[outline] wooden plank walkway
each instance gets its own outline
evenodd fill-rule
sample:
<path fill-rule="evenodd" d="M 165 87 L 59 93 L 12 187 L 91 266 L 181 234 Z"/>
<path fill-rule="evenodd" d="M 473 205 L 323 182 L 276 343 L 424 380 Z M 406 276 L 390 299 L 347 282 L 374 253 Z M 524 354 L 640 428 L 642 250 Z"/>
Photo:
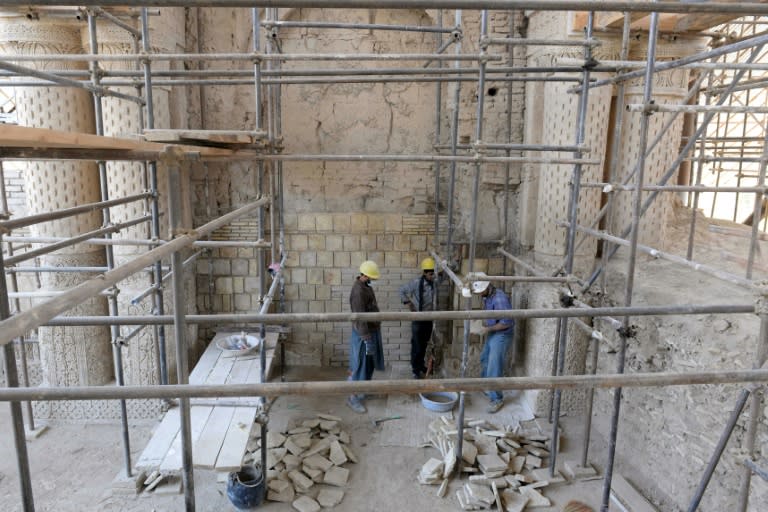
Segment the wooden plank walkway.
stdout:
<path fill-rule="evenodd" d="M 253 397 L 221 399 L 223 405 L 208 404 L 191 406 L 191 424 L 193 451 L 193 466 L 197 468 L 214 469 L 221 471 L 231 471 L 240 469 L 254 420 L 258 410 Z M 195 366 L 189 377 L 190 384 L 260 383 L 260 356 L 258 352 L 239 357 L 226 356 L 216 345 L 216 341 L 233 333 L 217 333 Z M 178 408 L 172 408 L 164 416 L 135 465 L 138 470 L 152 471 L 158 470 L 165 474 L 177 474 L 182 470 L 181 445 Z M 266 335 L 266 376 L 268 381 L 271 370 L 279 334 L 269 331 Z M 231 406 L 236 401 L 243 401 L 243 406 Z"/>

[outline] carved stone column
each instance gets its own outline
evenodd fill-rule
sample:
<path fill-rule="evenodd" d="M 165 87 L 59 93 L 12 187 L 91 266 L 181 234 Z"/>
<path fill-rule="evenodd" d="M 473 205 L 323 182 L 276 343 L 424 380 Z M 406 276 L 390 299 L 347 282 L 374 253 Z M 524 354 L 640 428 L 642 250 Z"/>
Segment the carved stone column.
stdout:
<path fill-rule="evenodd" d="M 660 141 L 647 157 L 644 172 L 644 184 L 657 184 L 679 154 L 680 140 L 684 116 L 671 113 L 654 113 L 650 117 L 647 141 L 649 146 L 670 120 L 675 120 L 663 134 Z M 624 112 L 616 181 L 622 182 L 636 170 L 641 149 L 639 145 L 641 118 L 643 114 L 638 112 Z M 662 249 L 667 221 L 670 215 L 674 194 L 661 192 L 640 221 L 639 243 Z M 687 93 L 690 71 L 686 69 L 676 69 L 655 74 L 651 98 L 657 104 L 680 104 Z M 633 192 L 617 192 L 611 229 L 613 233 L 620 235 L 631 225 L 633 197 Z M 693 42 L 660 43 L 657 50 L 657 61 L 668 60 L 682 57 L 701 49 Z M 627 83 L 626 104 L 641 104 L 643 99 L 643 78 Z M 631 59 L 642 62 L 646 60 L 647 40 L 642 40 L 631 52 Z M 674 175 L 666 184 L 677 184 Z M 643 192 L 642 197 L 644 202 L 651 192 Z M 628 183 L 635 184 L 634 176 Z"/>
<path fill-rule="evenodd" d="M 43 384 L 51 386 L 104 385 L 113 380 L 113 365 L 108 329 L 104 327 L 42 327 L 38 330 L 40 345 Z M 78 161 L 30 161 L 24 171 L 24 183 L 30 214 L 50 211 L 100 200 L 98 171 L 95 163 Z M 18 118 L 21 125 L 93 134 L 94 122 L 91 95 L 84 90 L 61 87 L 26 87 L 16 89 Z M 58 53 L 67 54 L 81 52 L 79 28 L 66 22 L 28 20 L 23 17 L 2 17 L 0 21 L 0 46 L 4 53 L 29 55 Z M 38 236 L 72 236 L 102 227 L 100 212 L 93 212 L 37 225 L 30 228 L 30 234 Z M 81 244 L 41 257 L 42 266 L 103 266 L 105 262 L 103 248 Z M 94 275 L 81 273 L 45 273 L 41 275 L 42 290 L 67 290 Z M 102 315 L 107 313 L 105 298 L 96 296 L 70 310 L 66 315 Z M 85 69 L 84 63 L 37 61 L 20 63 L 34 69 Z M 51 416 L 77 416 L 78 406 L 56 402 L 48 404 Z"/>

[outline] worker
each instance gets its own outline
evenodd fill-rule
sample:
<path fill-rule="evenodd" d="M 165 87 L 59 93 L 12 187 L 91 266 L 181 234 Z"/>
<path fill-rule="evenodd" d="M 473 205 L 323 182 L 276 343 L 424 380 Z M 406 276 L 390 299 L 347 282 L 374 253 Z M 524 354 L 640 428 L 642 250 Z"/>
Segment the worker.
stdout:
<path fill-rule="evenodd" d="M 349 380 L 356 381 L 371 380 L 374 370 L 384 371 L 383 349 L 381 337 L 381 321 L 353 321 L 350 342 L 350 349 Z M 380 278 L 380 271 L 378 266 L 374 261 L 368 260 L 362 263 L 359 268 L 359 274 L 354 283 L 350 295 L 350 310 L 355 313 L 364 313 L 379 312 L 372 282 Z M 347 399 L 347 405 L 354 411 L 361 414 L 367 411 L 364 404 L 365 394 L 352 394 Z"/>
<path fill-rule="evenodd" d="M 433 301 L 435 294 L 435 259 L 428 257 L 421 261 L 420 267 L 422 272 L 420 276 L 402 285 L 399 290 L 401 302 L 413 312 L 422 311 L 430 311 L 434 310 Z M 411 347 L 410 360 L 413 379 L 419 379 L 426 374 L 425 356 L 428 344 L 430 340 L 433 328 L 433 323 L 430 319 L 425 321 L 414 321 L 411 325 Z"/>
<path fill-rule="evenodd" d="M 481 378 L 492 378 L 503 377 L 506 354 L 512 339 L 515 326 L 514 320 L 510 318 L 488 319 L 484 321 L 481 334 L 487 335 L 481 356 Z M 483 300 L 484 310 L 507 310 L 512 309 L 508 296 L 501 290 L 492 285 L 490 281 L 477 281 L 472 283 L 472 292 L 479 295 Z M 503 408 L 503 393 L 499 391 L 486 391 L 485 394 L 491 399 L 487 412 L 492 414 Z"/>

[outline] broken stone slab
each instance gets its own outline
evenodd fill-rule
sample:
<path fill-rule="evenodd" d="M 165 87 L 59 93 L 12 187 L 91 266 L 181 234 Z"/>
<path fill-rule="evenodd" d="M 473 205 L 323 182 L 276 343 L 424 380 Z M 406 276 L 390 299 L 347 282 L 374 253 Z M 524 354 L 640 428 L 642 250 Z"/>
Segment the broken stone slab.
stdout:
<path fill-rule="evenodd" d="M 509 471 L 516 474 L 521 472 L 524 466 L 526 458 L 525 456 L 516 456 L 510 460 L 509 467 Z"/>
<path fill-rule="evenodd" d="M 309 434 L 298 434 L 290 437 L 291 440 L 300 448 L 303 450 L 309 449 L 312 444 L 312 440 Z"/>
<path fill-rule="evenodd" d="M 588 480 L 600 478 L 594 467 L 590 463 L 586 466 L 581 466 L 578 462 L 572 461 L 565 461 L 563 465 L 564 473 L 570 478 L 580 480 Z"/>
<path fill-rule="evenodd" d="M 289 453 L 284 456 L 282 461 L 285 465 L 285 469 L 288 471 L 291 471 L 300 467 L 301 463 L 301 458 L 298 457 L 290 453 Z"/>
<path fill-rule="evenodd" d="M 551 506 L 550 500 L 534 489 L 529 486 L 524 486 L 519 488 L 519 492 L 529 500 L 527 506 L 528 508 L 543 507 L 547 507 Z"/>
<path fill-rule="evenodd" d="M 319 440 L 307 450 L 304 456 L 307 457 L 317 454 L 323 453 L 329 450 L 331 441 L 330 439 L 325 438 Z"/>
<path fill-rule="evenodd" d="M 507 470 L 507 465 L 499 456 L 494 453 L 491 454 L 479 455 L 478 454 L 477 459 L 478 466 L 484 473 L 503 471 Z"/>
<path fill-rule="evenodd" d="M 420 472 L 420 476 L 422 480 L 430 481 L 433 480 L 440 479 L 442 476 L 444 468 L 444 461 L 434 458 L 430 458 L 422 467 Z"/>
<path fill-rule="evenodd" d="M 276 448 L 282 446 L 286 439 L 287 438 L 278 432 L 268 431 L 266 439 L 267 439 L 267 448 Z"/>
<path fill-rule="evenodd" d="M 447 492 L 448 487 L 449 479 L 445 478 L 442 482 L 436 494 L 438 497 L 443 498 Z"/>
<path fill-rule="evenodd" d="M 314 484 L 312 480 L 303 473 L 297 470 L 289 471 L 288 475 L 291 480 L 296 488 L 297 491 L 301 492 L 305 492 L 309 490 Z"/>
<path fill-rule="evenodd" d="M 270 469 L 274 467 L 279 463 L 280 463 L 288 451 L 285 447 L 278 447 L 280 448 L 267 449 L 267 468 Z"/>
<path fill-rule="evenodd" d="M 321 506 L 325 508 L 329 508 L 333 507 L 337 505 L 342 501 L 345 494 L 343 490 L 334 488 L 327 488 L 323 487 L 320 491 L 318 495 L 317 500 Z"/>
<path fill-rule="evenodd" d="M 182 482 L 180 477 L 176 476 L 169 476 L 155 488 L 154 493 L 156 495 L 179 495 L 182 491 Z"/>
<path fill-rule="evenodd" d="M 529 453 L 535 456 L 542 458 L 549 456 L 549 451 L 543 448 L 541 448 L 534 446 L 528 446 L 527 449 Z"/>
<path fill-rule="evenodd" d="M 141 471 L 135 472 L 131 477 L 127 476 L 123 468 L 114 478 L 111 485 L 113 491 L 126 491 L 130 494 L 134 494 L 138 493 L 140 488 L 144 485 L 147 478 L 147 475 L 145 471 Z"/>
<path fill-rule="evenodd" d="M 325 472 L 323 483 L 336 486 L 341 487 L 345 486 L 348 480 L 349 476 L 349 470 L 345 468 L 334 466 Z"/>
<path fill-rule="evenodd" d="M 477 447 L 473 443 L 466 441 L 462 442 L 462 458 L 467 464 L 474 465 L 477 457 L 478 453 Z"/>
<path fill-rule="evenodd" d="M 349 460 L 353 463 L 358 463 L 358 459 L 352 450 L 345 444 L 341 446 Z"/>
<path fill-rule="evenodd" d="M 145 492 L 149 492 L 156 488 L 164 479 L 166 477 L 163 475 L 158 473 L 152 480 L 152 481 L 147 480 L 148 484 L 144 490 Z"/>
<path fill-rule="evenodd" d="M 283 492 L 289 488 L 293 489 L 292 488 L 292 484 L 288 481 L 276 479 L 268 480 L 268 489 L 279 493 Z"/>
<path fill-rule="evenodd" d="M 324 420 L 335 421 L 340 422 L 343 420 L 340 417 L 328 414 L 321 413 L 317 415 L 319 416 L 318 417 Z"/>
<path fill-rule="evenodd" d="M 487 485 L 479 485 L 470 482 L 465 484 L 465 489 L 468 496 L 473 499 L 487 505 L 491 505 L 496 500 L 492 491 Z"/>
<path fill-rule="evenodd" d="M 338 427 L 339 423 L 338 421 L 332 420 L 324 420 L 320 422 L 319 427 L 323 430 L 331 432 L 332 431 L 336 428 Z"/>
<path fill-rule="evenodd" d="M 549 475 L 549 468 L 539 468 L 531 471 L 531 476 L 537 481 L 547 481 L 549 485 L 553 485 L 566 482 L 566 480 L 560 472 L 561 471 L 556 470 L 553 477 Z"/>
<path fill-rule="evenodd" d="M 322 482 L 324 476 L 324 472 L 318 469 L 313 468 L 303 465 L 302 468 L 302 472 L 304 473 L 316 483 Z"/>
<path fill-rule="evenodd" d="M 322 509 L 319 503 L 313 499 L 307 496 L 301 496 L 296 500 L 292 502 L 292 507 L 301 512 L 318 512 Z"/>
<path fill-rule="evenodd" d="M 344 444 L 349 444 L 351 440 L 350 436 L 346 431 L 342 430 L 339 433 L 339 441 Z"/>
<path fill-rule="evenodd" d="M 340 443 L 338 441 L 334 441 L 331 443 L 329 457 L 332 463 L 338 466 L 342 465 L 348 461 L 348 458 Z"/>
<path fill-rule="evenodd" d="M 292 437 L 286 440 L 284 444 L 285 449 L 295 456 L 299 455 L 306 450 L 300 446 L 294 441 Z"/>
<path fill-rule="evenodd" d="M 509 488 L 513 489 L 517 489 L 521 486 L 520 481 L 515 478 L 514 475 L 505 475 L 504 478 L 505 479 L 507 483 Z"/>
<path fill-rule="evenodd" d="M 312 428 L 318 427 L 322 419 L 318 418 L 314 418 L 314 419 L 305 420 L 303 421 L 301 426 L 305 427 Z"/>
<path fill-rule="evenodd" d="M 300 434 L 310 433 L 311 432 L 311 428 L 310 428 L 302 426 L 298 427 L 288 430 L 287 434 L 291 435 Z"/>
<path fill-rule="evenodd" d="M 505 512 L 522 512 L 524 511 L 529 500 L 528 497 L 522 495 L 515 491 L 508 489 L 506 489 L 501 492 L 501 496 Z"/>
<path fill-rule="evenodd" d="M 295 491 L 293 486 L 289 482 L 283 490 L 279 491 L 280 492 L 270 489 L 267 494 L 267 500 L 279 502 L 289 503 L 293 501 L 295 497 Z"/>
<path fill-rule="evenodd" d="M 497 510 L 502 511 L 503 507 L 498 489 L 498 488 L 495 482 L 491 483 L 492 490 L 495 500 L 495 502 L 497 506 Z"/>
<path fill-rule="evenodd" d="M 532 469 L 537 469 L 541 467 L 542 463 L 542 459 L 531 454 L 528 454 L 525 459 L 525 467 Z"/>
<path fill-rule="evenodd" d="M 303 464 L 311 468 L 316 469 L 323 471 L 329 470 L 333 465 L 331 461 L 320 455 L 313 455 L 303 459 Z"/>

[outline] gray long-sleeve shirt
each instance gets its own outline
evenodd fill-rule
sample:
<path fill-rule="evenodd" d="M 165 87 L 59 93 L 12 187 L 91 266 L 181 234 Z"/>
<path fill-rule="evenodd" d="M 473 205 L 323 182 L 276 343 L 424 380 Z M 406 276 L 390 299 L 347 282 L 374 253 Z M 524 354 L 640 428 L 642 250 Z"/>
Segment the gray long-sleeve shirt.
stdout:
<path fill-rule="evenodd" d="M 414 279 L 401 286 L 399 291 L 400 293 L 401 302 L 405 303 L 409 301 L 414 305 L 416 311 L 433 311 L 433 302 L 435 282 L 426 280 L 423 276 Z M 422 279 L 424 280 L 423 289 L 421 295 L 419 292 L 420 284 Z"/>

